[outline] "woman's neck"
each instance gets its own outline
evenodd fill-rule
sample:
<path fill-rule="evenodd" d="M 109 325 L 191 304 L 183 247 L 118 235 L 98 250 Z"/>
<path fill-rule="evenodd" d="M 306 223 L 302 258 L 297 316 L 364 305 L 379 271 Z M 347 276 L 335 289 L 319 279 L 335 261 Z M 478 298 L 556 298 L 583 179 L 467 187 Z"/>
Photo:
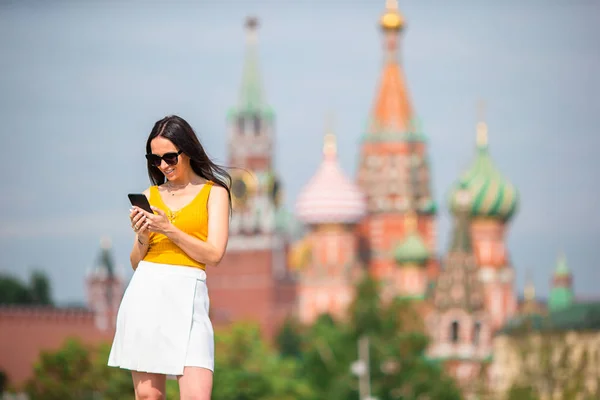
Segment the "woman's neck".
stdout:
<path fill-rule="evenodd" d="M 189 185 L 199 184 L 203 182 L 203 179 L 192 171 L 188 172 L 190 173 L 185 174 L 177 179 L 171 180 L 167 180 L 167 184 L 173 187 L 179 188 L 186 187 Z"/>

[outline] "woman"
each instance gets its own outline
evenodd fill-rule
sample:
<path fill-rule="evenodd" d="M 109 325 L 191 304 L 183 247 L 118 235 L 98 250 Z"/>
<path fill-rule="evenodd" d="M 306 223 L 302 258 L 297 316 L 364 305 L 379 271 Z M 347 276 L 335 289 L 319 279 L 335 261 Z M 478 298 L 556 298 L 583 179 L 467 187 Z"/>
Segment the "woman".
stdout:
<path fill-rule="evenodd" d="M 189 124 L 179 116 L 168 116 L 154 125 L 146 144 L 146 154 L 149 177 L 153 185 L 144 192 L 154 212 L 150 213 L 137 207 L 132 208 L 130 214 L 131 225 L 136 235 L 130 258 L 134 273 L 120 305 L 115 336 L 107 365 L 131 370 L 137 399 L 165 399 L 166 376 L 177 376 L 182 399 L 211 399 L 214 365 L 214 332 L 208 315 L 209 301 L 207 292 L 205 265 L 216 266 L 221 261 L 227 245 L 229 217 L 231 207 L 230 176 L 210 160 Z"/>

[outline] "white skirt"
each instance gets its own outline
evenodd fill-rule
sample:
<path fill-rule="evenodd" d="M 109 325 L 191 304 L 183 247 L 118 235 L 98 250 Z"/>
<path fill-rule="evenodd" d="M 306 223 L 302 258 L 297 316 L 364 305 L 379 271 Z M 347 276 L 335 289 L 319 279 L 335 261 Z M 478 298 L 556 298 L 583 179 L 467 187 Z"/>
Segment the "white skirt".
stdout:
<path fill-rule="evenodd" d="M 107 365 L 135 371 L 164 374 L 170 377 L 182 375 L 185 366 L 202 367 L 214 371 L 214 332 L 209 316 L 209 300 L 206 282 L 206 272 L 197 268 L 163 264 L 141 261 L 138 266 L 124 294 L 117 316 L 116 331 Z"/>

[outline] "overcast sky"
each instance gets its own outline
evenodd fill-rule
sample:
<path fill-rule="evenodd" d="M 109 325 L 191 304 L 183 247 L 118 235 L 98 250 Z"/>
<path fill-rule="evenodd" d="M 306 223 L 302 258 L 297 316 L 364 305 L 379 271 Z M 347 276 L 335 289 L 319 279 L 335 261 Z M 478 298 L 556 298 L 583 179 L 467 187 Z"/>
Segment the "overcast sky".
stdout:
<path fill-rule="evenodd" d="M 286 205 L 291 208 L 298 193 L 320 163 L 324 123 L 328 112 L 334 112 L 340 160 L 345 172 L 354 177 L 360 140 L 371 108 L 382 65 L 382 41 L 376 23 L 384 7 L 384 0 L 303 0 L 295 1 L 209 0 L 166 5 L 160 1 L 90 2 L 58 1 L 0 2 L 0 127 L 4 180 L 0 203 L 0 268 L 25 279 L 33 268 L 45 269 L 51 278 L 58 302 L 85 300 L 84 273 L 94 262 L 102 235 L 111 235 L 117 260 L 129 278 L 128 256 L 133 237 L 128 224 L 128 193 L 148 187 L 143 155 L 145 140 L 155 120 L 173 112 L 191 121 L 210 154 L 222 162 L 225 158 L 226 112 L 237 100 L 244 52 L 244 18 L 250 14 L 259 16 L 261 65 L 267 98 L 277 114 L 277 167 L 286 187 Z M 444 252 L 450 227 L 445 200 L 452 182 L 473 161 L 477 99 L 486 100 L 491 153 L 499 169 L 520 189 L 521 207 L 510 228 L 508 242 L 521 290 L 526 272 L 531 269 L 539 294 L 546 295 L 557 255 L 563 249 L 575 275 L 575 286 L 580 296 L 598 295 L 600 247 L 600 157 L 600 55 L 597 42 L 600 35 L 600 2 L 593 0 L 474 1 L 408 0 L 399 3 L 408 23 L 404 37 L 402 55 L 412 101 L 429 137 L 435 198 L 440 205 L 439 251 Z"/>

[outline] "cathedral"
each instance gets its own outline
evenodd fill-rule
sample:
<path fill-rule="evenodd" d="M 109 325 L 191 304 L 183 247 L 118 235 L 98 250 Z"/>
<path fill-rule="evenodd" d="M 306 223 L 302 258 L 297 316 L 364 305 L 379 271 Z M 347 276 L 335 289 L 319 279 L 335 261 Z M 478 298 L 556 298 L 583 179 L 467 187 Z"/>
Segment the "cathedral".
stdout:
<path fill-rule="evenodd" d="M 210 271 L 211 317 L 217 327 L 240 319 L 259 322 L 266 337 L 273 337 L 285 317 L 292 315 L 308 324 L 324 312 L 341 319 L 353 298 L 354 284 L 365 271 L 380 281 L 383 300 L 399 297 L 419 302 L 432 342 L 428 356 L 445 362 L 452 374 L 461 381 L 469 381 L 480 374 L 480 367 L 491 360 L 492 334 L 517 313 L 518 303 L 514 285 L 515 275 L 506 244 L 506 232 L 518 206 L 518 191 L 496 168 L 490 154 L 485 121 L 479 121 L 475 129 L 476 151 L 472 166 L 456 180 L 447 204 L 455 218 L 449 247 L 442 256 L 437 254 L 436 221 L 438 206 L 433 196 L 427 138 L 412 103 L 400 60 L 401 42 L 405 21 L 395 1 L 390 1 L 379 21 L 384 48 L 381 74 L 360 146 L 357 177 L 349 177 L 338 164 L 335 134 L 330 127 L 324 133 L 322 163 L 296 199 L 292 217 L 280 205 L 282 183 L 272 162 L 276 135 L 274 111 L 267 103 L 258 66 L 257 18 L 246 20 L 247 44 L 239 100 L 228 114 L 228 165 L 232 165 L 232 191 L 234 207 L 227 253 L 219 267 Z"/>

